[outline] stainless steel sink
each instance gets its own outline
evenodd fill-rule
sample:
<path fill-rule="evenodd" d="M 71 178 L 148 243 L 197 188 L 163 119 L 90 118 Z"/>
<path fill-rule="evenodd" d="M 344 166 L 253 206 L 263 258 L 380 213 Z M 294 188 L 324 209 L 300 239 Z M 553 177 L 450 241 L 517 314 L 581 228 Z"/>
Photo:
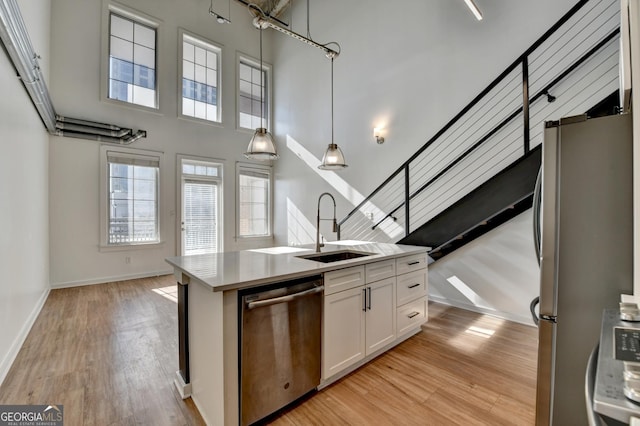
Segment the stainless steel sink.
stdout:
<path fill-rule="evenodd" d="M 350 250 L 342 250 L 340 251 L 336 251 L 324 253 L 316 253 L 308 255 L 301 255 L 296 257 L 304 259 L 311 260 L 319 262 L 328 263 L 345 260 L 368 256 L 376 254 L 377 253 L 361 252 Z"/>

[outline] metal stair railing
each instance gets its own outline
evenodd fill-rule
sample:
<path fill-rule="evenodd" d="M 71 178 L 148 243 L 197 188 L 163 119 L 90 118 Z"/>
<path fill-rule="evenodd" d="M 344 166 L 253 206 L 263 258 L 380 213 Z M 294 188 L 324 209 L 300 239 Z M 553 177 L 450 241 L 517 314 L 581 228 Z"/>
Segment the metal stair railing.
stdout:
<path fill-rule="evenodd" d="M 339 238 L 394 242 L 405 236 L 514 161 L 525 155 L 536 145 L 541 143 L 543 122 L 569 115 L 583 113 L 617 88 L 617 42 L 619 35 L 619 3 L 615 0 L 581 0 L 481 92 L 366 198 L 339 222 Z"/>

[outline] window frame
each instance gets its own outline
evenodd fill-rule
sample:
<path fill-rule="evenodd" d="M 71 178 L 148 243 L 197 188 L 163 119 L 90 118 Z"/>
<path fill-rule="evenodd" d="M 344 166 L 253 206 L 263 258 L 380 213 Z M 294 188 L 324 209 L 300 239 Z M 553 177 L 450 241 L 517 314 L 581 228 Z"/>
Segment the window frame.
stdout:
<path fill-rule="evenodd" d="M 208 163 L 219 166 L 220 172 L 220 177 L 215 177 L 207 178 L 203 176 L 201 180 L 208 180 L 215 181 L 218 186 L 219 203 L 218 204 L 218 243 L 218 252 L 224 252 L 224 188 L 225 160 L 216 158 L 203 157 L 184 154 L 176 154 L 176 189 L 177 193 L 176 202 L 176 210 L 178 213 L 178 219 L 176 223 L 176 255 L 180 256 L 183 250 L 182 243 L 182 235 L 183 209 L 182 203 L 183 191 L 183 181 L 185 176 L 182 172 L 183 161 L 188 161 Z"/>
<path fill-rule="evenodd" d="M 222 84 L 222 56 L 224 46 L 220 44 L 181 28 L 178 29 L 178 62 L 177 103 L 177 114 L 179 118 L 206 124 L 217 126 L 222 126 L 222 95 L 223 91 Z M 196 45 L 200 44 L 203 49 L 213 51 L 217 56 L 217 116 L 215 121 L 183 114 L 182 91 L 183 69 L 184 54 L 183 49 L 183 44 L 185 40 L 185 36 L 194 40 Z"/>
<path fill-rule="evenodd" d="M 164 167 L 164 156 L 163 152 L 157 151 L 127 148 L 111 144 L 102 144 L 100 147 L 100 192 L 100 251 L 118 251 L 134 249 L 154 248 L 164 244 L 162 228 L 163 228 L 162 201 L 161 191 L 163 186 L 162 171 Z M 109 177 L 110 179 L 108 153 L 110 152 L 115 152 L 120 153 L 126 156 L 145 157 L 152 159 L 157 159 L 159 165 L 158 169 L 156 185 L 156 223 L 158 231 L 157 240 L 152 242 L 117 244 L 109 243 L 109 210 L 110 206 L 109 197 Z"/>
<path fill-rule="evenodd" d="M 159 68 L 160 56 L 160 52 L 164 45 L 162 38 L 162 29 L 163 21 L 139 11 L 109 0 L 103 0 L 102 25 L 100 92 L 100 98 L 102 102 L 134 109 L 144 111 L 160 114 L 160 80 L 161 72 Z M 151 107 L 109 97 L 110 63 L 109 59 L 110 55 L 111 17 L 112 13 L 119 15 L 124 18 L 132 20 L 140 24 L 151 28 L 155 30 L 155 48 L 154 52 L 155 60 L 155 106 Z"/>
<path fill-rule="evenodd" d="M 273 168 L 268 165 L 263 165 L 252 163 L 236 162 L 236 201 L 235 205 L 236 209 L 236 239 L 242 240 L 273 239 L 273 202 L 274 198 L 273 183 L 274 179 L 273 174 Z M 240 176 L 243 171 L 264 173 L 269 175 L 269 186 L 267 196 L 267 215 L 268 213 L 267 224 L 268 230 L 267 234 L 261 235 L 240 235 L 240 224 L 241 220 L 240 215 Z"/>
<path fill-rule="evenodd" d="M 240 124 L 240 64 L 244 63 L 258 69 L 260 68 L 260 60 L 240 52 L 237 52 L 236 57 L 236 130 L 248 133 L 255 133 L 255 128 L 242 127 Z M 265 82 L 267 86 L 265 92 L 267 109 L 267 113 L 265 117 L 266 127 L 269 132 L 272 132 L 273 101 L 273 68 L 271 64 L 266 62 L 263 59 L 262 68 L 265 73 Z"/>

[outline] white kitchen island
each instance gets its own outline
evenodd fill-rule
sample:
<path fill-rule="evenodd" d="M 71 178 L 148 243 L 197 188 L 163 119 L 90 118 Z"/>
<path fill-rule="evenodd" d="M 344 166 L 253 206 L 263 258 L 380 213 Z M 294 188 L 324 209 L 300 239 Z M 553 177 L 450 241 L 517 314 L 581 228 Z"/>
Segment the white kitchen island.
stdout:
<path fill-rule="evenodd" d="M 312 276 L 322 276 L 324 283 L 324 300 L 322 324 L 322 378 L 319 388 L 326 386 L 416 333 L 427 319 L 427 247 L 351 241 L 326 243 L 321 252 L 328 253 L 346 250 L 373 254 L 357 258 L 326 263 L 297 257 L 315 253 L 311 247 L 284 247 L 169 258 L 165 260 L 173 266 L 178 285 L 179 337 L 180 363 L 175 384 L 184 398 L 191 396 L 208 425 L 239 425 L 239 290 Z M 371 306 L 371 298 L 375 297 L 375 309 L 368 309 L 361 303 L 363 291 Z"/>

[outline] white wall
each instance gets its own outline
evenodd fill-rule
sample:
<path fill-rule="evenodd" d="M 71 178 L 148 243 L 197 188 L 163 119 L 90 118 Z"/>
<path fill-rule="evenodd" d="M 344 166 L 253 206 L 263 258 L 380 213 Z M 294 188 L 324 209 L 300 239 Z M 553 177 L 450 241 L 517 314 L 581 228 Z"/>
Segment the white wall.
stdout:
<path fill-rule="evenodd" d="M 435 301 L 479 312 L 497 315 L 510 320 L 528 324 L 533 324 L 529 311 L 529 302 L 539 295 L 539 281 L 540 271 L 536 260 L 532 235 L 532 209 L 525 212 L 434 263 L 429 268 L 429 299 Z"/>
<path fill-rule="evenodd" d="M 4 148 L 0 159 L 0 194 L 1 198 L 0 221 L 3 225 L 3 231 L 0 235 L 0 270 L 4 271 L 0 285 L 0 375 L 0 384 L 4 378 L 48 294 L 49 289 L 48 178 L 48 150 L 49 138 L 35 108 L 32 104 L 7 55 L 0 53 L 0 85 L 2 92 L 0 99 L 0 139 Z M 31 28 L 31 40 L 35 50 L 42 56 L 40 63 L 46 79 L 49 67 L 49 27 L 50 1 L 36 2 L 21 0 L 19 4 L 26 24 Z"/>
<path fill-rule="evenodd" d="M 399 3 L 382 0 L 342 2 L 338 0 L 328 0 L 323 2 L 311 2 L 311 35 L 319 42 L 338 41 L 343 51 L 335 61 L 335 141 L 343 150 L 349 167 L 337 173 L 319 171 L 315 168 L 330 140 L 330 62 L 320 51 L 278 33 L 274 40 L 276 138 L 279 142 L 281 158 L 276 164 L 276 244 L 304 243 L 313 238 L 318 194 L 328 190 L 337 196 L 339 220 L 381 183 L 575 4 L 574 0 L 513 1 L 503 2 L 477 0 L 485 19 L 477 22 L 462 0 L 415 0 Z M 306 35 L 306 2 L 299 2 L 294 5 L 293 30 Z M 384 126 L 386 143 L 377 145 L 372 134 L 373 127 Z M 321 225 L 321 231 L 328 239 L 335 239 L 327 223 Z M 537 283 L 524 283 L 527 294 Z M 503 297 L 496 293 L 496 300 L 487 295 L 492 304 Z"/>
<path fill-rule="evenodd" d="M 52 33 L 51 94 L 58 114 L 115 124 L 125 127 L 148 130 L 148 137 L 132 145 L 137 148 L 164 151 L 164 167 L 161 171 L 161 234 L 165 244 L 158 248 L 108 252 L 99 251 L 99 143 L 68 138 L 52 137 L 50 154 L 51 174 L 51 282 L 54 287 L 95 283 L 170 271 L 163 258 L 176 255 L 176 154 L 187 154 L 224 160 L 224 250 L 229 251 L 253 246 L 270 245 L 271 241 L 240 242 L 235 240 L 235 161 L 246 161 L 243 155 L 253 132 L 236 130 L 236 55 L 238 51 L 255 58 L 259 56 L 259 33 L 251 26 L 249 13 L 236 2 L 232 2 L 232 25 L 220 25 L 208 13 L 210 2 L 206 0 L 179 2 L 168 0 L 125 0 L 120 3 L 160 20 L 158 58 L 159 111 L 155 113 L 100 101 L 100 91 L 101 41 L 103 6 L 100 1 L 56 0 L 52 13 Z M 177 118 L 178 83 L 178 31 L 179 27 L 222 45 L 222 125 L 210 125 Z M 264 62 L 269 62 L 271 33 L 264 32 Z M 124 263 L 127 257 L 131 259 L 131 264 Z"/>

